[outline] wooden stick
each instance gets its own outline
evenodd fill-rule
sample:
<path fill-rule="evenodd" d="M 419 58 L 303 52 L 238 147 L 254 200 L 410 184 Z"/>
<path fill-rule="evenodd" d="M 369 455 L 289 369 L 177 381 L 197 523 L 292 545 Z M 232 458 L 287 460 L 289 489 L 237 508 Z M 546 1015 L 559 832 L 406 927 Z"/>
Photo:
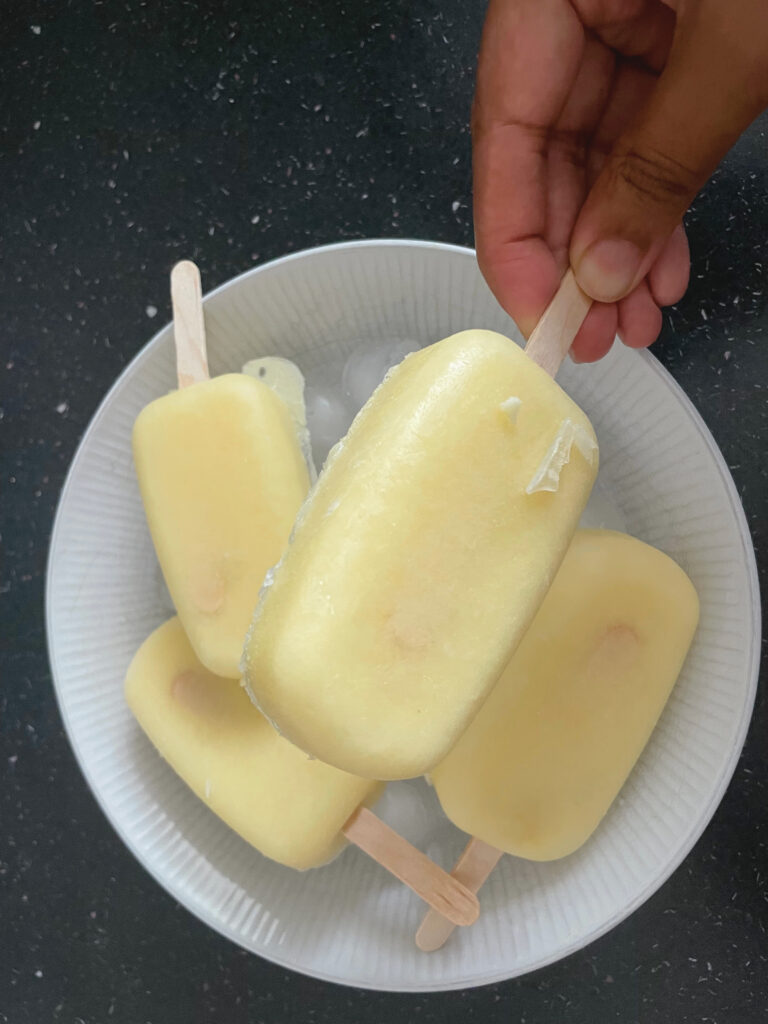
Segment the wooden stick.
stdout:
<path fill-rule="evenodd" d="M 500 850 L 476 838 L 472 838 L 457 861 L 451 873 L 452 877 L 463 884 L 473 894 L 477 893 L 493 870 L 503 854 Z M 425 916 L 415 936 L 416 945 L 423 951 L 428 952 L 435 951 L 443 946 L 454 930 L 455 925 L 436 909 L 430 909 Z"/>
<path fill-rule="evenodd" d="M 193 262 L 186 260 L 176 264 L 171 271 L 171 291 L 174 325 L 178 383 L 180 389 L 209 379 L 200 274 L 198 268 Z"/>
<path fill-rule="evenodd" d="M 530 336 L 525 347 L 526 354 L 552 377 L 555 377 L 577 334 L 592 304 L 592 299 L 582 291 L 576 281 L 573 271 L 569 269 L 563 279 L 557 292 Z"/>
<path fill-rule="evenodd" d="M 451 922 L 451 928 L 456 925 L 465 926 L 475 922 L 479 914 L 478 898 L 462 882 L 451 876 L 378 818 L 368 808 L 360 807 L 350 817 L 342 830 L 347 839 L 365 852 L 428 903 L 441 917 Z"/>

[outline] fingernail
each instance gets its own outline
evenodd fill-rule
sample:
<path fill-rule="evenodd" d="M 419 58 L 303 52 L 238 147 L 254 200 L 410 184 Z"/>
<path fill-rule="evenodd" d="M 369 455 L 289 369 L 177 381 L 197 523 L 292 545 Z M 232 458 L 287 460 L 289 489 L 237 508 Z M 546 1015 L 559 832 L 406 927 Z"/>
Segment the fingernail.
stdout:
<path fill-rule="evenodd" d="M 583 363 L 583 362 L 574 352 L 573 348 L 571 348 L 568 354 L 570 358 L 573 363 L 579 365 Z"/>
<path fill-rule="evenodd" d="M 600 240 L 591 244 L 585 251 L 574 268 L 577 280 L 582 289 L 596 301 L 614 302 L 629 292 L 639 271 L 643 256 L 641 250 L 633 243 L 623 240 Z"/>

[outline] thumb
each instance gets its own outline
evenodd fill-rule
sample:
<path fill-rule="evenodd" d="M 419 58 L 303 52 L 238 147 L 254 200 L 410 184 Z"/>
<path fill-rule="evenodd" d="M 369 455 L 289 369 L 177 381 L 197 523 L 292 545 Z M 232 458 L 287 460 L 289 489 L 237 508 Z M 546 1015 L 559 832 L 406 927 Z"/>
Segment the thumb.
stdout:
<path fill-rule="evenodd" d="M 570 259 L 580 286 L 595 300 L 611 303 L 628 294 L 641 282 L 696 194 L 738 136 L 768 103 L 768 7 L 763 0 L 737 0 L 726 5 L 719 0 L 703 0 L 696 4 L 686 4 L 679 19 L 669 60 L 647 104 L 612 150 L 579 215 L 571 238 Z"/>

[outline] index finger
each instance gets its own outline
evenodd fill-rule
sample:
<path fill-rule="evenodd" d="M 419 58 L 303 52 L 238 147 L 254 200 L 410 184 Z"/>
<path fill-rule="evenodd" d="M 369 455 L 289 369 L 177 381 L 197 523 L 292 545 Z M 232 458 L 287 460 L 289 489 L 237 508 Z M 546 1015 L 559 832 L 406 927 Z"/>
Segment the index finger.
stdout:
<path fill-rule="evenodd" d="M 580 64 L 585 41 L 581 23 L 568 0 L 491 0 L 483 32 L 472 121 L 475 235 L 480 267 L 495 295 L 525 333 L 530 332 L 558 286 L 560 274 L 545 238 L 547 227 L 547 145 L 549 133 L 561 113 Z"/>

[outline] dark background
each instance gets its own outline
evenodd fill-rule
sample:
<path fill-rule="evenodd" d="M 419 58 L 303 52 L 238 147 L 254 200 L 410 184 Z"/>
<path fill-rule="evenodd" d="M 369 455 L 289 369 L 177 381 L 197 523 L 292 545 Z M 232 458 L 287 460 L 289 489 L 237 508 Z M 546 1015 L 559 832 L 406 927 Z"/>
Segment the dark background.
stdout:
<path fill-rule="evenodd" d="M 694 852 L 656 896 L 612 933 L 561 963 L 517 981 L 462 993 L 405 997 L 343 989 L 288 973 L 245 953 L 199 923 L 165 894 L 122 847 L 83 782 L 63 733 L 50 680 L 42 623 L 45 562 L 55 503 L 79 438 L 109 384 L 169 315 L 168 270 L 183 255 L 198 260 L 207 290 L 252 265 L 309 246 L 349 238 L 396 235 L 472 244 L 468 117 L 483 4 L 450 0 L 217 3 L 61 0 L 47 3 L 4 3 L 0 12 L 0 503 L 3 550 L 0 578 L 0 1021 L 151 1024 L 404 1021 L 607 1022 L 753 1024 L 768 1015 L 768 710 L 762 693 L 746 749 L 724 802 Z M 764 577 L 768 552 L 766 446 L 766 335 L 768 331 L 768 119 L 749 130 L 696 203 L 688 221 L 695 266 L 689 295 L 669 315 L 655 352 L 691 396 L 724 452 L 747 511 Z"/>

